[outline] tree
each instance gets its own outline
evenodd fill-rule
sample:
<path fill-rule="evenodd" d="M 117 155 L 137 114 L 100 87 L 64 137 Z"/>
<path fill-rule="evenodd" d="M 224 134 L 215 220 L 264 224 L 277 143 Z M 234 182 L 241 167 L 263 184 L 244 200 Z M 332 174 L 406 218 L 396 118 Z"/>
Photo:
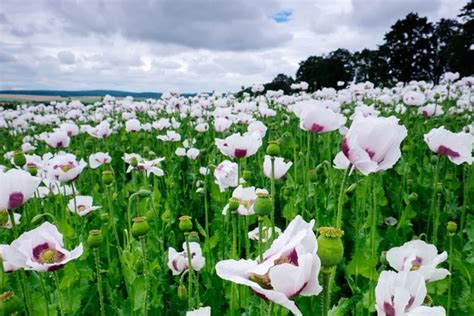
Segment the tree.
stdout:
<path fill-rule="evenodd" d="M 453 38 L 460 35 L 461 31 L 461 24 L 455 20 L 447 19 L 441 19 L 435 26 L 435 30 L 432 37 L 433 51 L 432 69 L 433 75 L 433 82 L 438 83 L 442 74 L 449 70 L 448 61 L 449 59 L 456 58 L 457 53 L 453 50 L 451 50 L 453 43 Z"/>
<path fill-rule="evenodd" d="M 410 12 L 403 20 L 399 20 L 392 26 L 390 31 L 384 37 L 385 42 L 381 47 L 382 51 L 386 53 L 386 57 L 390 76 L 394 79 L 405 82 L 412 80 L 433 80 L 432 66 L 433 52 L 432 36 L 434 28 L 432 24 L 428 22 L 426 17 L 420 17 L 416 14 Z"/>
<path fill-rule="evenodd" d="M 339 56 L 332 57 L 329 53 L 329 57 L 319 56 L 311 56 L 306 60 L 300 62 L 296 75 L 296 81 L 305 81 L 309 83 L 309 91 L 313 91 L 325 87 L 332 87 L 337 88 L 337 81 L 347 81 L 351 80 L 351 71 L 347 69 L 344 60 L 337 57 Z"/>
<path fill-rule="evenodd" d="M 293 84 L 295 80 L 291 77 L 284 74 L 280 73 L 271 82 L 264 85 L 266 91 L 269 90 L 275 90 L 273 91 L 283 90 L 288 95 L 291 91 L 291 84 Z"/>
<path fill-rule="evenodd" d="M 365 49 L 361 51 L 354 53 L 354 78 L 357 82 L 366 81 L 370 81 L 374 83 L 381 84 L 386 84 L 389 82 L 388 69 L 388 65 L 383 53 L 379 50 L 373 50 Z"/>

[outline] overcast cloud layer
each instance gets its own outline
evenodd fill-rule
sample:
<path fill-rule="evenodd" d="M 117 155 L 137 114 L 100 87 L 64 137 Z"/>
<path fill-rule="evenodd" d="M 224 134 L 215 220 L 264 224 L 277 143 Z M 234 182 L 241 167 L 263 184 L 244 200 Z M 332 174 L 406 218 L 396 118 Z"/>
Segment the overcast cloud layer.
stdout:
<path fill-rule="evenodd" d="M 277 74 L 282 72 L 294 76 L 299 62 L 311 55 L 327 53 L 338 48 L 346 48 L 352 51 L 367 48 L 375 48 L 382 43 L 384 34 L 394 22 L 410 12 L 417 12 L 433 21 L 442 17 L 454 19 L 467 0 L 243 0 L 216 1 L 206 0 L 86 0 L 0 0 L 0 89 L 65 89 L 69 90 L 106 89 L 137 91 L 166 91 L 176 88 L 186 92 L 211 91 L 235 91 L 243 85 L 268 82 Z"/>

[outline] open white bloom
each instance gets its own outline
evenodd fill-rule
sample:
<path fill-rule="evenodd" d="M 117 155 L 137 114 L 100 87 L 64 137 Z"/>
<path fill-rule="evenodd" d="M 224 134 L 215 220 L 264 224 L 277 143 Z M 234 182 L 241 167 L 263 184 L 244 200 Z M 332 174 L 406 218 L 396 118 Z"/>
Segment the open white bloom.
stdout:
<path fill-rule="evenodd" d="M 333 164 L 334 168 L 342 170 L 346 170 L 349 166 L 350 164 L 350 162 L 341 150 L 335 157 L 333 160 Z"/>
<path fill-rule="evenodd" d="M 2 256 L 4 260 L 15 267 L 42 272 L 53 271 L 62 268 L 68 262 L 77 258 L 82 255 L 83 251 L 82 243 L 72 251 L 64 249 L 63 237 L 55 226 L 49 222 L 45 222 L 40 226 L 30 231 L 24 233 L 11 243 L 7 248 L 2 250 Z"/>
<path fill-rule="evenodd" d="M 357 169 L 365 175 L 389 169 L 401 158 L 400 144 L 407 135 L 407 129 L 403 126 L 398 124 L 398 119 L 394 117 L 364 117 L 358 116 L 352 123 L 342 142 L 342 151 L 346 157 L 354 166 Z"/>
<path fill-rule="evenodd" d="M 436 314 L 428 314 L 424 313 L 427 309 L 421 308 L 427 293 L 425 281 L 422 275 L 419 271 L 402 271 L 397 273 L 393 271 L 383 271 L 380 276 L 375 291 L 377 316 L 384 316 L 429 315 L 438 315 Z M 438 312 L 440 308 L 436 308 L 431 311 Z"/>
<path fill-rule="evenodd" d="M 238 184 L 238 164 L 227 160 L 225 160 L 216 167 L 214 171 L 215 183 L 218 184 L 220 191 L 223 192 L 229 187 L 236 187 Z"/>
<path fill-rule="evenodd" d="M 31 176 L 31 174 L 23 170 L 16 169 L 12 169 L 5 172 L 0 172 L 0 210 L 15 209 L 24 204 L 27 200 L 33 196 L 41 181 L 40 178 Z"/>
<path fill-rule="evenodd" d="M 459 165 L 465 162 L 471 164 L 473 160 L 472 153 L 474 136 L 465 132 L 454 133 L 442 127 L 432 129 L 430 132 L 424 135 L 424 139 L 432 152 L 447 156 L 450 161 L 457 165 Z"/>
<path fill-rule="evenodd" d="M 210 316 L 211 314 L 211 308 L 207 306 L 208 307 L 202 307 L 196 310 L 186 312 L 186 316 Z"/>
<path fill-rule="evenodd" d="M 214 127 L 217 132 L 224 132 L 228 130 L 232 124 L 232 121 L 226 118 L 222 117 L 219 117 L 215 119 L 214 123 Z"/>
<path fill-rule="evenodd" d="M 90 168 L 95 169 L 99 167 L 103 164 L 108 164 L 110 163 L 112 159 L 110 155 L 108 153 L 98 152 L 94 154 L 91 154 L 89 157 L 89 164 Z"/>
<path fill-rule="evenodd" d="M 259 133 L 255 133 L 242 135 L 240 133 L 236 133 L 231 135 L 224 139 L 215 139 L 215 143 L 221 153 L 229 157 L 234 158 L 243 158 L 251 156 L 255 154 L 262 145 L 262 140 Z"/>
<path fill-rule="evenodd" d="M 287 163 L 285 163 L 283 158 L 279 157 L 275 157 L 274 160 L 274 171 L 275 179 L 278 180 L 282 179 L 286 174 L 293 164 L 291 161 Z M 264 159 L 263 168 L 264 173 L 267 178 L 271 179 L 272 177 L 272 165 L 271 161 L 272 157 L 268 155 L 265 155 Z"/>
<path fill-rule="evenodd" d="M 54 181 L 66 182 L 74 180 L 78 177 L 86 166 L 87 165 L 84 160 L 77 161 L 75 155 L 71 154 L 66 154 L 62 153 L 55 156 L 47 161 L 47 179 Z"/>
<path fill-rule="evenodd" d="M 337 113 L 330 109 L 320 106 L 318 107 L 315 107 L 308 111 L 303 112 L 300 118 L 300 128 L 309 131 L 316 133 L 320 133 L 327 132 L 339 129 L 340 127 L 344 125 L 347 119 L 344 115 Z"/>
<path fill-rule="evenodd" d="M 398 271 L 418 270 L 422 274 L 426 282 L 430 282 L 443 279 L 451 273 L 446 269 L 436 267 L 438 265 L 446 260 L 448 256 L 446 251 L 445 251 L 439 255 L 436 247 L 421 240 L 412 240 L 401 245 L 403 246 L 391 248 L 386 255 L 387 260 L 391 267 Z"/>
<path fill-rule="evenodd" d="M 183 246 L 183 252 L 177 252 L 174 248 L 170 247 L 168 250 L 168 266 L 171 270 L 173 275 L 179 275 L 189 267 L 188 256 L 189 258 L 187 250 L 186 243 L 185 241 L 182 246 Z M 191 256 L 191 261 L 192 269 L 196 271 L 200 270 L 204 267 L 205 263 L 205 259 L 202 255 L 202 251 L 200 245 L 196 242 L 190 242 L 189 245 Z"/>
<path fill-rule="evenodd" d="M 134 119 L 130 119 L 125 122 L 125 127 L 127 132 L 137 132 L 141 130 L 142 128 L 140 121 L 137 121 L 139 120 L 132 118 Z"/>
<path fill-rule="evenodd" d="M 409 106 L 421 106 L 425 101 L 425 96 L 423 93 L 415 91 L 407 91 L 403 96 L 403 102 Z"/>
<path fill-rule="evenodd" d="M 93 211 L 100 208 L 100 206 L 93 206 L 93 198 L 90 196 L 76 196 L 74 201 L 74 198 L 69 201 L 67 206 L 70 211 L 80 216 L 84 216 Z"/>
<path fill-rule="evenodd" d="M 49 134 L 45 140 L 45 141 L 50 147 L 55 148 L 64 148 L 69 146 L 70 142 L 70 137 L 69 137 L 67 132 L 65 131 L 59 130 Z"/>
<path fill-rule="evenodd" d="M 430 103 L 426 105 L 418 108 L 418 113 L 424 116 L 428 117 L 439 116 L 443 114 L 444 114 L 444 112 L 441 105 L 436 104 L 432 103 Z"/>
<path fill-rule="evenodd" d="M 430 307 L 428 306 L 418 306 L 407 313 L 404 315 L 409 316 L 444 316 L 446 315 L 446 311 L 443 307 L 439 306 Z"/>
<path fill-rule="evenodd" d="M 291 298 L 298 295 L 309 296 L 320 294 L 322 288 L 317 281 L 321 265 L 317 252 L 317 242 L 313 230 L 314 220 L 307 223 L 298 215 L 289 225 L 285 231 L 275 240 L 270 248 L 263 255 L 263 261 L 241 259 L 237 260 L 226 260 L 216 263 L 216 273 L 220 278 L 240 284 L 249 286 L 257 294 L 261 297 L 283 306 L 296 315 L 303 315 Z"/>

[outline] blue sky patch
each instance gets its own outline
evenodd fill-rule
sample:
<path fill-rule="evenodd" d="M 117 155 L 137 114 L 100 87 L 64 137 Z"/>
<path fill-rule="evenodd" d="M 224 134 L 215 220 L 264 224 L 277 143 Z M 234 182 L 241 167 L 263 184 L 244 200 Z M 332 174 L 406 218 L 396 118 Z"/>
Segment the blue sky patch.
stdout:
<path fill-rule="evenodd" d="M 280 11 L 273 16 L 273 20 L 278 23 L 284 23 L 289 21 L 291 16 L 292 16 L 292 11 L 287 10 L 283 10 L 281 11 Z"/>

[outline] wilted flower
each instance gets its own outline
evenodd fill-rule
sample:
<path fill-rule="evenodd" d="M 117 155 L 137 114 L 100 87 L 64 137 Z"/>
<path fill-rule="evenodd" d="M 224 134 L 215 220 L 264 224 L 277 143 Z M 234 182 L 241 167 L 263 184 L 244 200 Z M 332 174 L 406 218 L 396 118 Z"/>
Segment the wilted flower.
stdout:
<path fill-rule="evenodd" d="M 235 133 L 224 139 L 216 139 L 215 142 L 221 153 L 229 157 L 234 158 L 243 158 L 251 156 L 256 153 L 261 146 L 262 145 L 262 141 L 259 134 L 257 133 L 242 135 L 239 133 Z"/>
<path fill-rule="evenodd" d="M 168 250 L 168 266 L 171 270 L 173 275 L 179 275 L 188 268 L 188 255 L 187 251 L 186 242 L 183 242 L 183 252 L 177 252 L 174 248 L 170 247 Z M 191 261 L 192 269 L 196 271 L 200 270 L 204 267 L 205 263 L 205 259 L 202 255 L 202 251 L 200 245 L 195 242 L 190 242 L 189 246 L 191 254 Z"/>
<path fill-rule="evenodd" d="M 6 248 L 2 252 L 3 259 L 15 267 L 27 270 L 32 270 L 41 272 L 52 271 L 62 268 L 68 262 L 77 258 L 82 255 L 83 251 L 82 243 L 71 252 L 63 248 L 63 237 L 54 225 L 46 221 L 40 226 L 30 231 L 23 233 L 19 238 L 15 240 Z"/>
<path fill-rule="evenodd" d="M 100 208 L 100 206 L 93 206 L 93 198 L 90 196 L 75 196 L 75 198 L 74 198 L 69 201 L 67 206 L 70 211 L 80 216 L 84 216 L 93 211 Z"/>
<path fill-rule="evenodd" d="M 293 164 L 291 161 L 287 163 L 285 163 L 283 158 L 279 157 L 275 157 L 274 160 L 274 170 L 275 180 L 279 180 L 284 177 Z M 272 168 L 271 159 L 272 159 L 269 155 L 265 155 L 263 166 L 263 169 L 265 176 L 271 179 L 272 177 Z"/>
<path fill-rule="evenodd" d="M 443 125 L 439 128 L 434 128 L 428 133 L 424 135 L 424 139 L 432 152 L 447 156 L 450 161 L 458 165 L 464 162 L 471 164 L 473 160 L 472 154 L 474 136 L 468 133 L 463 132 L 455 133 L 445 129 Z"/>
<path fill-rule="evenodd" d="M 223 192 L 229 187 L 237 187 L 239 179 L 238 178 L 238 164 L 227 160 L 223 160 L 215 169 L 214 172 L 215 182 L 219 187 L 221 192 Z"/>
<path fill-rule="evenodd" d="M 310 296 L 319 294 L 322 289 L 318 282 L 318 276 L 321 265 L 317 252 L 317 242 L 313 231 L 314 221 L 307 223 L 298 215 L 289 225 L 283 234 L 278 237 L 263 255 L 263 261 L 251 260 L 226 260 L 216 263 L 216 274 L 223 279 L 249 286 L 261 297 L 283 306 L 297 315 L 302 315 L 295 303 L 289 299 L 297 295 Z"/>
<path fill-rule="evenodd" d="M 365 175 L 374 172 L 382 171 L 390 168 L 398 161 L 401 156 L 400 145 L 402 141 L 407 135 L 407 131 L 405 127 L 398 124 L 398 119 L 392 116 L 387 118 L 383 117 L 358 117 L 353 121 L 349 130 L 342 141 L 342 151 L 346 157 L 354 166 L 357 169 Z"/>
<path fill-rule="evenodd" d="M 27 200 L 33 196 L 42 179 L 29 175 L 31 174 L 23 170 L 16 169 L 12 169 L 5 172 L 0 172 L 0 210 L 15 209 L 24 204 Z"/>
<path fill-rule="evenodd" d="M 440 254 L 439 255 L 436 247 L 421 240 L 412 240 L 399 247 L 391 248 L 386 255 L 387 260 L 391 267 L 398 271 L 403 271 L 414 270 L 419 271 L 424 278 L 426 282 L 430 282 L 443 279 L 450 274 L 447 269 L 437 268 L 435 267 L 446 260 L 448 256 L 446 251 Z"/>

